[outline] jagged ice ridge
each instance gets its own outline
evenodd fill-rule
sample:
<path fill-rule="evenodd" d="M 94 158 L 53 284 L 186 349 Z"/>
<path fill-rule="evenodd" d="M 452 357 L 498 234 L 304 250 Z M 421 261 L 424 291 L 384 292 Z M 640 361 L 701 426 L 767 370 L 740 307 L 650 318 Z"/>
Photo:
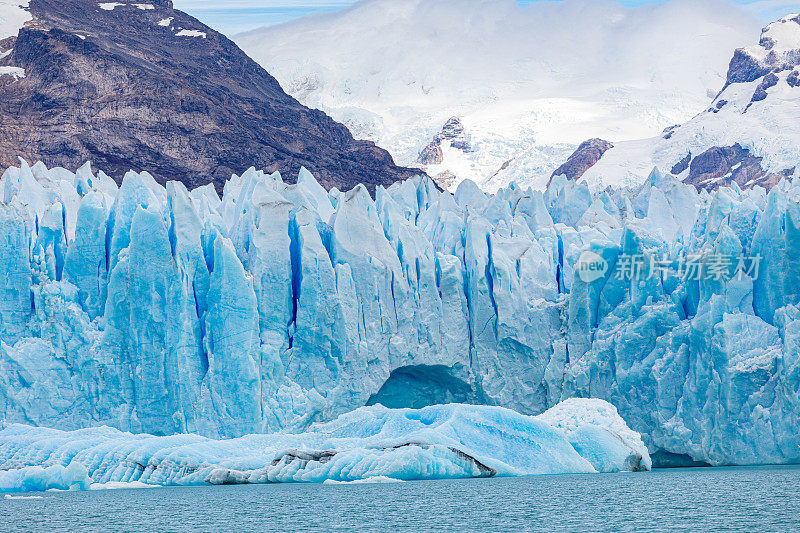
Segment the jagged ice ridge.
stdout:
<path fill-rule="evenodd" d="M 106 425 L 125 431 L 163 435 L 189 432 L 216 439 L 283 430 L 300 431 L 368 404 L 399 408 L 452 402 L 500 405 L 527 414 L 538 414 L 570 397 L 594 397 L 609 400 L 632 429 L 641 433 L 656 462 L 730 464 L 797 462 L 800 458 L 800 391 L 800 217 L 797 185 L 786 179 L 770 190 L 729 188 L 703 193 L 655 170 L 639 189 L 591 193 L 586 185 L 556 178 L 544 193 L 512 186 L 489 196 L 467 181 L 453 194 L 441 192 L 425 177 L 378 189 L 374 201 L 361 185 L 348 192 L 326 191 L 305 170 L 293 185 L 251 169 L 227 182 L 221 200 L 210 185 L 190 191 L 176 181 L 161 187 L 148 173 L 128 173 L 119 188 L 107 175 L 84 166 L 76 173 L 24 163 L 5 172 L 0 180 L 0 406 L 4 422 L 71 430 Z M 668 274 L 621 281 L 612 274 L 619 254 L 677 255 L 701 251 L 763 256 L 759 275 L 695 281 Z M 590 283 L 573 274 L 578 257 L 589 249 L 609 263 L 608 271 Z"/>

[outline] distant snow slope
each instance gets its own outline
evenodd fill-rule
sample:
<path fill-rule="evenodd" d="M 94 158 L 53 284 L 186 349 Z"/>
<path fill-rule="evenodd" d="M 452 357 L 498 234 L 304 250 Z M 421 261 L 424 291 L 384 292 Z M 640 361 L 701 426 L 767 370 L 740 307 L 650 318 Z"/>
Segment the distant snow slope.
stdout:
<path fill-rule="evenodd" d="M 28 0 L 0 0 L 0 41 L 10 37 L 16 37 L 19 30 L 31 17 L 27 10 L 23 9 L 28 7 Z"/>
<path fill-rule="evenodd" d="M 654 166 L 677 175 L 682 180 L 701 188 L 727 185 L 732 179 L 744 188 L 757 184 L 769 188 L 782 177 L 796 176 L 800 167 L 800 15 L 791 14 L 765 27 L 757 44 L 736 50 L 731 61 L 725 87 L 713 100 L 709 98 L 704 111 L 678 127 L 652 138 L 620 143 L 603 154 L 602 158 L 582 176 L 591 186 L 598 188 L 608 185 L 629 186 L 640 183 Z M 754 35 L 750 42 L 757 42 Z"/>
<path fill-rule="evenodd" d="M 513 180 L 527 185 L 544 186 L 553 170 L 560 165 L 580 142 L 595 136 L 614 142 L 649 137 L 698 113 L 721 88 L 732 51 L 758 34 L 759 24 L 723 0 L 702 3 L 679 0 L 632 9 L 611 1 L 577 0 L 538 3 L 523 7 L 512 0 L 365 0 L 348 9 L 240 35 L 236 43 L 278 78 L 285 90 L 309 106 L 321 108 L 349 127 L 356 137 L 373 140 L 391 151 L 398 162 L 410 166 L 452 116 L 460 117 L 465 133 L 458 143 L 445 138 L 420 165 L 433 175 L 453 173 L 452 187 L 467 177 L 491 191 Z"/>

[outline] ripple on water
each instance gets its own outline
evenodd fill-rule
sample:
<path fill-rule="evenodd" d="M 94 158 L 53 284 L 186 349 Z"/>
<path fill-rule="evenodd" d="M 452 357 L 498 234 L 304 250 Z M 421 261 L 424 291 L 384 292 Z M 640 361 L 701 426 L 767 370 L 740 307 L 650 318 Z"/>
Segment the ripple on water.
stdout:
<path fill-rule="evenodd" d="M 303 484 L 168 488 L 155 490 L 123 490 L 48 493 L 45 499 L 0 499 L 5 531 L 126 531 L 153 530 L 169 532 L 220 531 L 417 531 L 625 531 L 800 531 L 800 467 L 743 467 L 658 470 L 646 473 L 540 476 L 535 477 L 429 481 L 392 484 L 309 485 Z"/>

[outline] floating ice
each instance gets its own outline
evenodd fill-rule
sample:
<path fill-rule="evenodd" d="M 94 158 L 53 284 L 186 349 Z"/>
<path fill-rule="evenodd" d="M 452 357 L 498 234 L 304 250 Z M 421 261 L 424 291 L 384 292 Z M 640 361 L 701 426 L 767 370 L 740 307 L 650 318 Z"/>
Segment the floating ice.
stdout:
<path fill-rule="evenodd" d="M 0 76 L 9 76 L 17 80 L 24 78 L 26 74 L 25 69 L 18 67 L 0 66 Z"/>
<path fill-rule="evenodd" d="M 297 434 L 250 435 L 228 440 L 213 440 L 195 435 L 180 435 L 164 437 L 125 433 L 107 427 L 68 432 L 13 424 L 0 432 L 0 491 L 34 491 L 51 489 L 106 489 L 169 485 L 228 484 L 282 482 L 358 482 L 379 483 L 426 479 L 596 472 L 597 457 L 614 458 L 614 462 L 602 462 L 602 471 L 615 471 L 649 469 L 649 457 L 642 444 L 626 447 L 627 453 L 618 453 L 623 439 L 638 440 L 609 404 L 595 400 L 573 400 L 565 411 L 551 410 L 545 416 L 549 422 L 569 426 L 573 434 L 585 430 L 579 448 L 569 443 L 575 440 L 560 428 L 504 408 L 453 404 L 427 407 L 420 410 L 390 409 L 380 406 L 362 407 L 331 422 L 312 426 L 308 432 Z M 587 416 L 582 423 L 582 413 L 591 413 L 600 408 L 606 417 Z M 568 412 L 569 418 L 558 418 Z"/>
<path fill-rule="evenodd" d="M 30 466 L 19 468 L 0 470 L 0 492 L 35 492 L 51 490 L 88 490 L 92 480 L 88 477 L 86 468 L 78 462 L 70 462 L 66 466 L 59 464 L 52 464 L 46 467 L 38 466 Z"/>

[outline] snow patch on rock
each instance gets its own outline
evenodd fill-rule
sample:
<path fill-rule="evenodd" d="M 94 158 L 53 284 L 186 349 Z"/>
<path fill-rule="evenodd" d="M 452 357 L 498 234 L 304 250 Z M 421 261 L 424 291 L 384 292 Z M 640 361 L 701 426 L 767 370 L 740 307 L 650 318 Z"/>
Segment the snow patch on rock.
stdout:
<path fill-rule="evenodd" d="M 10 37 L 16 37 L 19 31 L 24 25 L 28 21 L 32 18 L 28 10 L 29 0 L 0 0 L 0 41 Z"/>
<path fill-rule="evenodd" d="M 207 38 L 207 33 L 199 30 L 194 30 L 182 29 L 176 33 L 176 36 L 181 37 L 194 37 Z"/>
<path fill-rule="evenodd" d="M 25 69 L 18 67 L 0 66 L 0 76 L 8 76 L 12 77 L 16 80 L 18 80 L 25 77 Z"/>

